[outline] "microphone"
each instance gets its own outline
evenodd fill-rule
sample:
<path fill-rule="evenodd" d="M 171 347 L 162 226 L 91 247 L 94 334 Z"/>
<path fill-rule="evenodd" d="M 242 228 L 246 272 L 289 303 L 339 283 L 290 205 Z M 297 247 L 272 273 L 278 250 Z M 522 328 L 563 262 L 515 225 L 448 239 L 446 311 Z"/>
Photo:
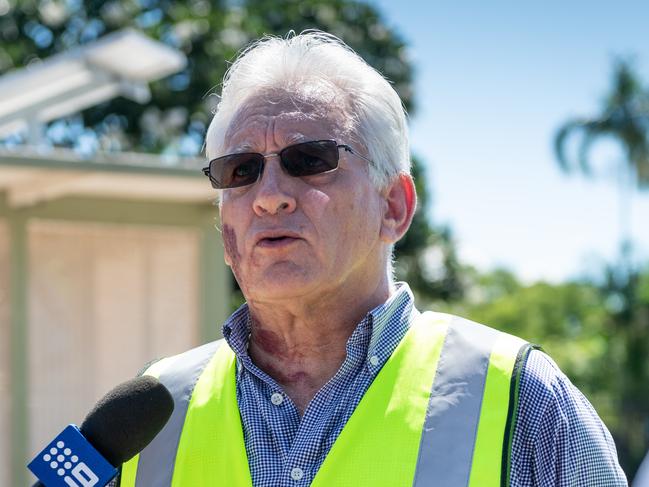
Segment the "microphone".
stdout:
<path fill-rule="evenodd" d="M 32 460 L 28 467 L 39 480 L 33 487 L 44 485 L 48 487 L 102 487 L 109 483 L 117 474 L 117 467 L 130 459 L 145 448 L 166 424 L 174 408 L 173 398 L 165 386 L 156 378 L 149 376 L 140 376 L 117 386 L 100 399 L 84 420 L 79 430 L 74 424 L 69 425 Z"/>

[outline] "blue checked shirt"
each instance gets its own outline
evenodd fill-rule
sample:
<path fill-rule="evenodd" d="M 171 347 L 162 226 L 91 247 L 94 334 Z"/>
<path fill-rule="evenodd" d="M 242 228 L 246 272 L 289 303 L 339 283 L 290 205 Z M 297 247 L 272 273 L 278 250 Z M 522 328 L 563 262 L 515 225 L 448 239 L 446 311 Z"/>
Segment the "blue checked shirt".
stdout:
<path fill-rule="evenodd" d="M 237 357 L 237 396 L 244 432 L 245 444 L 254 487 L 300 487 L 309 485 L 333 444 L 380 369 L 408 330 L 414 308 L 414 299 L 407 284 L 399 283 L 397 291 L 382 305 L 371 311 L 358 325 L 346 344 L 347 357 L 337 372 L 314 397 L 301 417 L 291 400 L 274 380 L 254 364 L 247 352 L 250 329 L 248 309 L 244 304 L 223 325 L 223 335 Z M 536 350 L 531 352 L 521 377 L 518 415 L 514 432 L 511 477 L 511 486 L 626 486 L 627 482 L 618 462 L 615 446 L 609 433 L 590 404 L 546 354 Z"/>

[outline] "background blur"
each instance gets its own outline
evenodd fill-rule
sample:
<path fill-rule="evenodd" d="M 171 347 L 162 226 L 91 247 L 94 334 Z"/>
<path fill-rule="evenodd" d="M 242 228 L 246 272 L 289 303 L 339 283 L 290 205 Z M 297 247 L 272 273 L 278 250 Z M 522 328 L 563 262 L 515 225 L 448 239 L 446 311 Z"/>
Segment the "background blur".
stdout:
<path fill-rule="evenodd" d="M 316 0 L 164 1 L 0 0 L 0 81 L 16 69 L 34 69 L 51 56 L 87 45 L 112 32 L 129 26 L 186 55 L 187 65 L 150 85 L 150 99 L 138 102 L 119 96 L 45 124 L 36 143 L 28 132 L 3 133 L 0 143 L 0 429 L 0 485 L 25 485 L 25 462 L 68 422 L 79 422 L 99 396 L 154 357 L 174 353 L 220 335 L 220 322 L 241 299 L 223 261 L 212 195 L 200 172 L 202 141 L 225 69 L 238 50 L 259 36 L 317 27 L 338 35 L 393 82 L 411 116 L 412 150 L 420 204 L 413 227 L 397 248 L 397 273 L 415 289 L 419 306 L 458 313 L 541 344 L 593 404 L 615 437 L 622 466 L 632 480 L 649 446 L 649 154 L 649 5 L 642 2 L 546 2 L 542 4 L 451 2 Z M 0 127 L 6 106 L 12 101 L 0 98 Z"/>

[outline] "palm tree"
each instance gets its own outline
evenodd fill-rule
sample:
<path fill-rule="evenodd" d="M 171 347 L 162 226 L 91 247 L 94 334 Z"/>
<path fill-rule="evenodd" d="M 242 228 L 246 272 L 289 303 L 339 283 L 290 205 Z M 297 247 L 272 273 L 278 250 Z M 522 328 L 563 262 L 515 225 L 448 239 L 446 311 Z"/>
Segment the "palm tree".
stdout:
<path fill-rule="evenodd" d="M 623 260 L 627 260 L 631 251 L 630 230 L 630 210 L 631 194 L 634 189 L 649 189 L 649 91 L 644 88 L 629 62 L 625 60 L 617 60 L 615 65 L 612 88 L 605 100 L 602 114 L 592 118 L 577 118 L 567 121 L 557 132 L 555 139 L 555 151 L 560 167 L 567 172 L 572 172 L 576 169 L 588 176 L 594 176 L 590 155 L 590 149 L 595 141 L 606 138 L 616 140 L 620 145 L 624 153 L 624 157 L 617 166 L 620 196 L 620 241 Z M 566 153 L 566 146 L 570 137 L 576 135 L 580 136 L 577 157 L 570 159 Z"/>
<path fill-rule="evenodd" d="M 607 136 L 618 140 L 625 152 L 626 160 L 623 169 L 633 172 L 637 177 L 638 189 L 649 189 L 649 92 L 642 85 L 629 62 L 622 60 L 618 60 L 615 67 L 612 90 L 605 100 L 603 113 L 595 118 L 578 118 L 570 120 L 561 127 L 557 133 L 555 141 L 555 151 L 561 168 L 568 172 L 577 167 L 587 175 L 591 175 L 591 165 L 588 158 L 591 145 L 598 138 Z M 565 153 L 565 145 L 567 137 L 581 131 L 582 138 L 577 163 L 568 159 Z"/>

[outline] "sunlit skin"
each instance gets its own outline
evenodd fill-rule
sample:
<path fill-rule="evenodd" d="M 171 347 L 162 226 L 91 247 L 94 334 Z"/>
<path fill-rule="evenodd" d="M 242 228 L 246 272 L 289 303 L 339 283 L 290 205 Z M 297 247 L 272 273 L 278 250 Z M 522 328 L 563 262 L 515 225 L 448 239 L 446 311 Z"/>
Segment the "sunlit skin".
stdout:
<path fill-rule="evenodd" d="M 277 156 L 267 157 L 262 178 L 253 185 L 223 191 L 220 208 L 226 263 L 231 267 L 248 303 L 252 319 L 249 353 L 256 364 L 277 381 L 302 414 L 315 394 L 336 372 L 344 360 L 347 339 L 368 311 L 385 301 L 393 290 L 386 271 L 389 245 L 403 236 L 409 225 L 417 201 L 410 176 L 400 175 L 383 191 L 376 190 L 369 179 L 367 161 L 341 150 L 339 168 L 334 172 L 301 178 L 290 177 L 283 172 Z M 308 140 L 333 139 L 363 151 L 346 132 L 340 111 L 320 101 L 299 101 L 283 96 L 269 104 L 267 97 L 261 96 L 248 102 L 234 118 L 226 135 L 226 146 L 221 155 L 234 152 L 253 151 L 265 154 L 276 153 L 288 145 Z"/>

